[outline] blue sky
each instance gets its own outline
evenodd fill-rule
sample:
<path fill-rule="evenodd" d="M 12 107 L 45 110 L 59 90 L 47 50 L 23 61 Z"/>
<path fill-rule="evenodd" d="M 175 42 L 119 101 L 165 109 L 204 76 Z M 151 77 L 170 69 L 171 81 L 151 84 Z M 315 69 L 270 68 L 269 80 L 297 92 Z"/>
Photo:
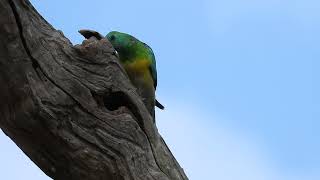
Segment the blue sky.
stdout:
<path fill-rule="evenodd" d="M 229 0 L 221 1 L 211 0 L 157 1 L 153 2 L 145 0 L 129 1 L 102 1 L 92 0 L 90 5 L 85 1 L 50 1 L 31 0 L 36 8 L 54 27 L 61 30 L 74 43 L 81 43 L 82 38 L 76 31 L 84 28 L 95 29 L 104 35 L 114 29 L 132 34 L 152 47 L 157 58 L 158 80 L 157 97 L 166 107 L 166 111 L 157 111 L 157 122 L 159 130 L 190 179 L 195 180 L 210 179 L 229 180 L 315 180 L 320 179 L 320 87 L 319 82 L 320 34 L 320 2 L 315 0 L 267 0 Z M 0 179 L 47 179 L 39 169 L 4 135 L 0 134 L 1 153 L 0 159 L 10 163 L 0 163 L 0 168 L 6 170 L 0 174 Z"/>

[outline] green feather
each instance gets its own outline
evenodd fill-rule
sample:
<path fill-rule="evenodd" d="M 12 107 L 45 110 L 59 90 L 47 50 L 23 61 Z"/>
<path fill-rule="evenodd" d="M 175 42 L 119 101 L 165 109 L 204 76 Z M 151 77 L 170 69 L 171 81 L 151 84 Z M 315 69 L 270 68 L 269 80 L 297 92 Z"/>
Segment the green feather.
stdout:
<path fill-rule="evenodd" d="M 149 68 L 150 72 L 151 73 L 154 85 L 155 90 L 157 86 L 157 76 L 156 63 L 154 54 L 152 50 L 147 44 L 143 43 L 146 48 L 147 48 L 148 54 L 150 57 L 148 58 L 152 61 Z"/>
<path fill-rule="evenodd" d="M 157 85 L 157 77 L 156 62 L 154 54 L 151 48 L 146 44 L 142 42 L 136 38 L 128 34 L 115 31 L 111 31 L 113 32 L 108 33 L 106 37 L 111 43 L 119 55 L 121 63 L 125 65 L 128 64 L 132 63 L 141 59 L 141 60 L 145 60 L 150 61 L 150 65 L 148 69 L 151 75 L 153 82 L 154 90 L 156 89 Z M 157 107 L 163 109 L 163 107 L 157 100 L 156 103 Z M 131 77 L 132 79 L 137 78 L 135 77 Z"/>

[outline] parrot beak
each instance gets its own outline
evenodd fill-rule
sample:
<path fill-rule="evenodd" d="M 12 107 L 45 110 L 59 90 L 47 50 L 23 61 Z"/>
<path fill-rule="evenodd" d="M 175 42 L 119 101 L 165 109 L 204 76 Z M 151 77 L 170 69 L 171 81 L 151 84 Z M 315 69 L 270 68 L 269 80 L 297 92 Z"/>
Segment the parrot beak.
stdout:
<path fill-rule="evenodd" d="M 119 58 L 119 54 L 115 49 L 114 54 L 119 60 L 120 56 Z"/>

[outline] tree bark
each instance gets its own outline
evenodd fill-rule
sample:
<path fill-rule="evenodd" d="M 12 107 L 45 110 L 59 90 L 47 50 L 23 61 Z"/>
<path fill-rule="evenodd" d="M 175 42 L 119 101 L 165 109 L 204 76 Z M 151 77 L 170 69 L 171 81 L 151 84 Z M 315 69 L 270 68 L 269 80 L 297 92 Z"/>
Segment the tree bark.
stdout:
<path fill-rule="evenodd" d="M 159 179 L 182 180 L 187 178 L 182 169 L 177 162 L 161 137 L 151 117 L 118 61 L 111 44 L 105 39 L 97 40 L 93 38 L 86 40 L 80 45 L 73 46 L 69 40 L 59 31 L 55 30 L 52 26 L 41 17 L 27 0 L 0 0 L 0 127 L 23 151 L 26 155 L 50 177 L 57 180 L 77 180 L 81 179 L 94 180 L 104 179 L 117 180 L 144 180 Z"/>

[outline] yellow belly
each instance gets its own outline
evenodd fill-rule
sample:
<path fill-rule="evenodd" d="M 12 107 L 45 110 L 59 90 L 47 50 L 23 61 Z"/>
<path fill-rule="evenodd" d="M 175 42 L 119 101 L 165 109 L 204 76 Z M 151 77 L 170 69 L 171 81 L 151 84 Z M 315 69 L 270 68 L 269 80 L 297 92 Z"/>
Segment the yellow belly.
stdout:
<path fill-rule="evenodd" d="M 153 86 L 153 80 L 150 71 L 149 66 L 150 68 L 150 61 L 143 59 L 142 60 L 140 59 L 123 65 L 129 76 L 133 84 L 135 85 L 135 81 L 142 81 L 148 86 Z"/>
<path fill-rule="evenodd" d="M 135 87 L 138 94 L 139 94 L 148 110 L 152 116 L 153 118 L 154 116 L 155 96 L 155 92 L 153 80 L 149 67 L 150 67 L 150 61 L 146 60 L 141 60 L 141 59 L 136 61 L 128 63 L 123 65 L 132 83 Z"/>

